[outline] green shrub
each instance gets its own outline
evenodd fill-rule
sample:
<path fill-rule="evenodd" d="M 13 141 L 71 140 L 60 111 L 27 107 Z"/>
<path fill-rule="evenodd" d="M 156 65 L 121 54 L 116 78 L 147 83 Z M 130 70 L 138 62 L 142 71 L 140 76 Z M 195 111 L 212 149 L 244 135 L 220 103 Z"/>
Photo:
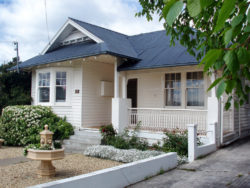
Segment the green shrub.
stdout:
<path fill-rule="evenodd" d="M 110 124 L 111 125 L 101 126 L 99 130 L 101 134 L 102 137 L 101 142 L 102 145 L 110 145 L 111 140 L 113 140 L 116 134 L 117 134 L 112 125 Z"/>
<path fill-rule="evenodd" d="M 36 144 L 40 142 L 40 133 L 44 128 L 45 124 L 49 125 L 50 131 L 54 132 L 53 140 L 62 140 L 67 138 L 74 133 L 73 128 L 71 124 L 67 122 L 65 118 L 61 118 L 56 115 L 52 111 L 50 107 L 38 106 L 8 106 L 2 110 L 2 115 L 0 119 L 0 138 L 4 138 L 7 145 L 18 146 L 24 146 L 30 144 Z"/>
<path fill-rule="evenodd" d="M 181 156 L 187 156 L 188 152 L 188 136 L 187 131 L 183 131 L 185 132 L 174 133 L 176 132 L 165 132 L 165 133 L 168 138 L 165 138 L 164 141 L 162 149 L 165 152 L 176 152 Z"/>
<path fill-rule="evenodd" d="M 112 125 L 103 126 L 100 128 L 101 136 L 102 134 L 101 144 L 104 145 L 111 145 L 115 147 L 115 148 L 124 149 L 130 149 L 147 150 L 149 147 L 147 140 L 141 139 L 137 136 L 140 126 L 140 124 L 139 123 L 131 133 L 131 137 L 129 134 L 129 130 L 126 129 L 123 133 L 119 134 L 116 133 Z"/>

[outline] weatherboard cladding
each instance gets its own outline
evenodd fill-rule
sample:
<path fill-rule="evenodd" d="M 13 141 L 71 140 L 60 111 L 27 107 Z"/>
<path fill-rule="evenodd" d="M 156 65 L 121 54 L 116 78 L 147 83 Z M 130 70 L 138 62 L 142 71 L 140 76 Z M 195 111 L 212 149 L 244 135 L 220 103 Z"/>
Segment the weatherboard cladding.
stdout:
<path fill-rule="evenodd" d="M 43 55 L 39 55 L 32 58 L 20 64 L 20 68 L 26 68 L 39 65 L 46 64 L 67 60 L 101 54 L 110 54 L 122 57 L 126 57 L 128 61 L 124 63 L 117 69 L 121 71 L 130 70 L 134 70 L 152 68 L 156 68 L 173 66 L 177 66 L 192 65 L 197 64 L 196 59 L 188 53 L 186 49 L 177 42 L 176 42 L 175 46 L 169 46 L 170 42 L 170 36 L 166 36 L 165 31 L 160 31 L 154 32 L 131 36 L 129 36 L 116 32 L 107 29 L 70 18 L 73 21 L 104 41 L 101 43 L 89 42 L 74 44 L 66 46 L 62 46 L 50 52 L 48 52 Z"/>

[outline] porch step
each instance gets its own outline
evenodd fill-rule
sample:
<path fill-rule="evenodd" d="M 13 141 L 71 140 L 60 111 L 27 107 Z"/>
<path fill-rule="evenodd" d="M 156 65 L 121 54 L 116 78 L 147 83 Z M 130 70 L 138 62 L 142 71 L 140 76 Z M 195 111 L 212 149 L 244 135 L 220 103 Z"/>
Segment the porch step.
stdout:
<path fill-rule="evenodd" d="M 82 153 L 88 146 L 95 145 L 99 145 L 101 141 L 101 135 L 98 130 L 84 129 L 76 129 L 78 130 L 74 130 L 74 132 L 75 134 L 69 137 L 71 138 L 68 139 L 63 141 L 63 147 L 65 148 L 65 152 L 70 153 Z"/>

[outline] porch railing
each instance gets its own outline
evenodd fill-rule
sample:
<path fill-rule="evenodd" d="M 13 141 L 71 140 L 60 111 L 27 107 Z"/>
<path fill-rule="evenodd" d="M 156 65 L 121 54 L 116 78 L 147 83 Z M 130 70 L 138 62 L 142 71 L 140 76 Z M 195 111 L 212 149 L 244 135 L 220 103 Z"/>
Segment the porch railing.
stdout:
<path fill-rule="evenodd" d="M 129 117 L 129 128 L 133 128 L 134 127 L 139 123 L 140 123 L 140 128 L 143 130 L 162 131 L 182 131 L 187 130 L 187 124 L 198 124 L 197 131 L 201 134 L 205 134 L 207 129 L 207 110 L 182 109 L 172 109 L 152 108 L 129 108 L 128 119 Z"/>

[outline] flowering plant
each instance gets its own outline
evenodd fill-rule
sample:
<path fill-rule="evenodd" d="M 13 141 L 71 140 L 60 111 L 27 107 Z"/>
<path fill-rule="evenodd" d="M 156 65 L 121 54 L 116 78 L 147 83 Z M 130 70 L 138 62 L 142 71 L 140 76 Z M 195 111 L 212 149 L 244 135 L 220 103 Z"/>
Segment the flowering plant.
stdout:
<path fill-rule="evenodd" d="M 39 133 L 42 131 L 45 124 L 49 125 L 51 131 L 54 132 L 53 139 L 56 140 L 61 140 L 67 138 L 74 133 L 73 128 L 71 124 L 67 122 L 65 118 L 61 118 L 56 115 L 52 111 L 50 107 L 40 106 L 33 106 L 25 105 L 23 106 L 9 106 L 3 109 L 2 114 L 0 118 L 0 137 L 5 139 L 7 145 L 20 146 L 24 146 L 30 144 L 35 144 L 40 142 L 40 137 Z"/>

